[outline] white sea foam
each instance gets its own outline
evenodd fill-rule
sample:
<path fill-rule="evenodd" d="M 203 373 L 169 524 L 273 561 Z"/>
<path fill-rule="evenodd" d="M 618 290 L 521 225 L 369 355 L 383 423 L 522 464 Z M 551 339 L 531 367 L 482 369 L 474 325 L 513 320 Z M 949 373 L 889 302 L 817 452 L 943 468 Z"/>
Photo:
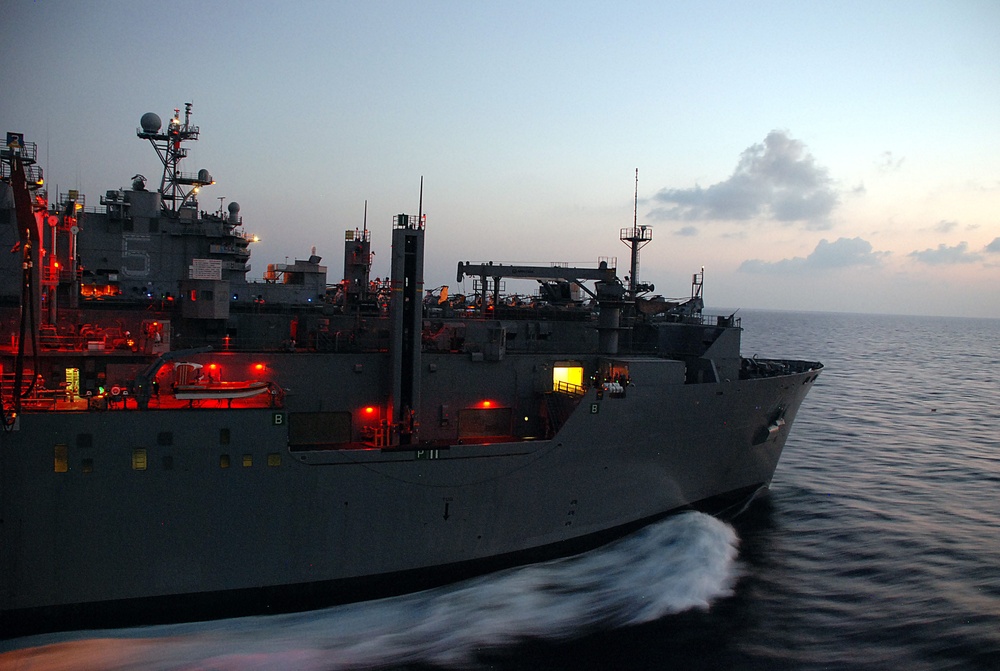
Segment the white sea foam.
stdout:
<path fill-rule="evenodd" d="M 566 639 L 595 629 L 634 625 L 693 608 L 706 608 L 713 600 L 730 594 L 737 575 L 737 539 L 732 527 L 700 513 L 685 513 L 650 526 L 616 543 L 582 555 L 514 569 L 417 594 L 297 614 L 235 619 L 212 622 L 36 637 L 6 643 L 5 649 L 19 648 L 0 656 L 0 667 L 33 670 L 123 669 L 240 671 L 262 669 L 300 669 L 308 671 L 374 668 L 413 662 L 459 667 L 474 663 L 477 653 L 529 639 Z"/>

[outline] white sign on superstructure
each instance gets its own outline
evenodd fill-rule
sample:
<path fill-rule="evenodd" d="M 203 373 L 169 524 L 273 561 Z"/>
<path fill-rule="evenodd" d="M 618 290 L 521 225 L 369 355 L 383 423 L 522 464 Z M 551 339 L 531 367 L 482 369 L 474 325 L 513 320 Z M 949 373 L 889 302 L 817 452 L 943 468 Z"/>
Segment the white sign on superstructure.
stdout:
<path fill-rule="evenodd" d="M 194 258 L 190 267 L 190 279 L 205 280 L 222 280 L 222 259 L 204 259 Z"/>

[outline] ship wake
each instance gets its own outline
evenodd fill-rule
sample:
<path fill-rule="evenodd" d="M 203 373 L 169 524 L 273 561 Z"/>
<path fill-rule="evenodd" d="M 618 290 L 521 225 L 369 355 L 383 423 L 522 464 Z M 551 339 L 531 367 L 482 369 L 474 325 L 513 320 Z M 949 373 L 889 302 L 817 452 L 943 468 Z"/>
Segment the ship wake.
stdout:
<path fill-rule="evenodd" d="M 570 558 L 517 568 L 418 594 L 303 613 L 154 627 L 47 635 L 0 643 L 0 664 L 3 668 L 61 670 L 134 668 L 190 671 L 294 668 L 314 671 L 375 668 L 413 663 L 452 667 L 473 665 L 478 655 L 531 639 L 553 640 L 573 638 L 596 630 L 640 624 L 693 608 L 707 608 L 713 600 L 729 595 L 738 576 L 736 534 L 730 526 L 712 517 L 694 512 L 673 516 L 610 545 Z"/>

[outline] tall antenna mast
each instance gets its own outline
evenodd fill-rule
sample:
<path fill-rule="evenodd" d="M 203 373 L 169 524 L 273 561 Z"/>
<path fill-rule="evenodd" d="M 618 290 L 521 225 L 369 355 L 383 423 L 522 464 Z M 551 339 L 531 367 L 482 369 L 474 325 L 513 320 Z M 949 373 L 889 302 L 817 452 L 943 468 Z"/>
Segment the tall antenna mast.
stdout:
<path fill-rule="evenodd" d="M 422 208 L 423 186 L 423 176 L 421 176 L 420 181 L 419 203 L 418 206 L 418 221 L 422 222 L 423 218 L 422 213 Z"/>
<path fill-rule="evenodd" d="M 637 202 L 638 180 L 638 167 L 635 170 L 635 183 L 634 202 L 634 206 L 633 229 L 637 224 Z"/>
<path fill-rule="evenodd" d="M 638 226 L 637 221 L 637 201 L 638 179 L 638 168 L 635 170 L 635 187 L 633 227 L 620 229 L 620 240 L 628 245 L 631 251 L 631 260 L 628 291 L 630 299 L 634 299 L 638 290 L 651 291 L 651 285 L 640 285 L 638 281 L 639 263 L 639 250 L 652 239 L 652 227 L 646 225 Z"/>

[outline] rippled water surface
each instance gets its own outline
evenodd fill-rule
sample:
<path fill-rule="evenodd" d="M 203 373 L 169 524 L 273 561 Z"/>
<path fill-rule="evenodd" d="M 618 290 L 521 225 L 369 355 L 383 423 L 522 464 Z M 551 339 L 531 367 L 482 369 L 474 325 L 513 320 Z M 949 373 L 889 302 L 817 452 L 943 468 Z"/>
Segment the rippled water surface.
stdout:
<path fill-rule="evenodd" d="M 1000 669 L 1000 321 L 858 315 L 743 312 L 744 354 L 822 360 L 827 367 L 800 411 L 769 495 L 756 501 L 732 526 L 693 512 L 668 519 L 614 545 L 575 558 L 513 570 L 418 595 L 303 614 L 162 627 L 58 635 L 0 642 L 1 669 L 346 669 L 351 668 L 638 669 Z"/>

